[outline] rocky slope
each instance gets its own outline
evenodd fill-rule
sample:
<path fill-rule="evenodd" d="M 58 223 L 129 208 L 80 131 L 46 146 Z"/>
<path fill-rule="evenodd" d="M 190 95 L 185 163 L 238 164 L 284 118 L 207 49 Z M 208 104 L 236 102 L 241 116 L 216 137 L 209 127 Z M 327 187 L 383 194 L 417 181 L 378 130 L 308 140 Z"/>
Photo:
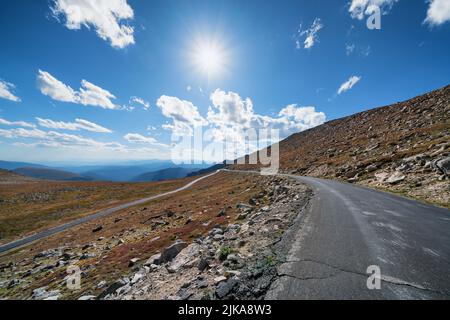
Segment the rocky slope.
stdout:
<path fill-rule="evenodd" d="M 249 204 L 239 202 L 236 206 L 241 212 L 236 221 L 227 225 L 217 225 L 204 236 L 197 237 L 191 244 L 181 241 L 175 242 L 151 257 L 139 268 L 137 272 L 114 283 L 99 296 L 99 298 L 124 300 L 145 299 L 193 300 L 206 299 L 261 299 L 277 275 L 276 266 L 283 261 L 287 253 L 275 245 L 281 240 L 284 233 L 299 215 L 307 204 L 311 193 L 305 186 L 290 179 L 270 178 L 266 186 L 270 191 L 261 193 L 250 199 Z"/>
<path fill-rule="evenodd" d="M 414 98 L 407 101 L 367 111 L 329 122 L 309 130 L 295 134 L 280 142 L 280 163 L 281 171 L 303 175 L 336 179 L 369 186 L 402 194 L 418 199 L 449 207 L 450 185 L 450 85 L 440 89 Z M 234 166 L 238 168 L 252 168 L 252 166 Z"/>

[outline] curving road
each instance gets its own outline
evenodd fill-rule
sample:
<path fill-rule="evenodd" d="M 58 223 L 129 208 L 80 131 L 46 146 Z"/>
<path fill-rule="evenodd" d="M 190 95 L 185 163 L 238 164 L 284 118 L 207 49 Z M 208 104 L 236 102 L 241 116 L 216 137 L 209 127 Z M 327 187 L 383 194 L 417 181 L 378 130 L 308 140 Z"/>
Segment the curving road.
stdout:
<path fill-rule="evenodd" d="M 185 190 L 202 180 L 217 174 L 219 171 L 203 176 L 192 181 L 184 186 L 174 190 L 160 194 L 137 200 L 104 210 L 102 210 L 94 214 L 84 217 L 75 220 L 51 229 L 36 233 L 18 240 L 2 245 L 0 245 L 0 253 L 2 253 L 45 238 L 73 227 L 89 221 L 110 215 L 124 209 L 141 204 Z"/>
<path fill-rule="evenodd" d="M 386 193 L 340 182 L 306 177 L 290 176 L 310 186 L 314 191 L 314 196 L 300 221 L 290 230 L 292 240 L 286 245 L 289 252 L 285 262 L 279 268 L 280 277 L 272 285 L 265 299 L 450 299 L 450 211 Z M 367 268 L 372 265 L 379 266 L 381 273 L 381 288 L 369 290 L 367 286 L 368 277 Z"/>

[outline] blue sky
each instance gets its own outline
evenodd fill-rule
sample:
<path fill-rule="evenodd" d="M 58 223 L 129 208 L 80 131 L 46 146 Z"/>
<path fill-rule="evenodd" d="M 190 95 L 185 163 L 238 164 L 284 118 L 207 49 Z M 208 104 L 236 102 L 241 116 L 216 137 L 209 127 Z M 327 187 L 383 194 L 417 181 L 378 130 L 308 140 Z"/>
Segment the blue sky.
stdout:
<path fill-rule="evenodd" d="M 50 1 L 25 0 L 5 2 L 0 13 L 0 36 L 2 43 L 0 54 L 0 159 L 42 162 L 51 161 L 104 161 L 134 159 L 169 159 L 172 151 L 171 134 L 190 134 L 190 128 L 199 127 L 210 129 L 213 139 L 218 141 L 228 135 L 240 138 L 237 129 L 273 127 L 280 130 L 281 138 L 330 120 L 375 107 L 397 102 L 449 84 L 450 66 L 450 0 L 407 0 L 240 1 L 179 1 L 97 0 L 62 0 Z M 381 30 L 368 30 L 366 8 L 374 4 L 381 5 Z"/>

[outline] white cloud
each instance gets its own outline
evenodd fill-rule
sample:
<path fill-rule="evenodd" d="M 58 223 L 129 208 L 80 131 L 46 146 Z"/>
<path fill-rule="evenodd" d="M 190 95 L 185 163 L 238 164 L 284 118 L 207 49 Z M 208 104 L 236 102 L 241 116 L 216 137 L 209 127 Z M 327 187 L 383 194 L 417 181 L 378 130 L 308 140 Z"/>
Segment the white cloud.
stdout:
<path fill-rule="evenodd" d="M 16 102 L 20 102 L 22 100 L 11 92 L 15 87 L 15 85 L 11 83 L 10 83 L 0 80 L 0 98 L 3 98 L 12 101 Z"/>
<path fill-rule="evenodd" d="M 352 0 L 350 4 L 349 11 L 352 18 L 362 20 L 365 16 L 370 15 L 374 12 L 371 10 L 373 6 L 378 6 L 383 14 L 388 14 L 393 6 L 399 0 Z"/>
<path fill-rule="evenodd" d="M 323 25 L 320 18 L 315 18 L 310 28 L 303 30 L 302 29 L 301 24 L 300 26 L 295 37 L 296 49 L 301 49 L 302 45 L 305 49 L 309 49 L 312 48 L 317 40 L 317 35 L 319 31 L 323 28 Z M 301 42 L 301 38 L 304 37 L 305 35 L 306 37 L 303 42 L 303 45 Z"/>
<path fill-rule="evenodd" d="M 170 130 L 177 135 L 187 135 L 192 134 L 192 128 L 204 125 L 208 122 L 198 113 L 198 108 L 188 101 L 181 100 L 176 97 L 167 96 L 163 95 L 157 100 L 156 104 L 161 110 L 163 115 L 171 119 L 173 124 L 167 124 L 163 125 L 163 128 Z"/>
<path fill-rule="evenodd" d="M 140 134 L 134 133 L 128 133 L 128 134 L 124 136 L 124 139 L 130 143 L 139 144 L 148 144 L 156 146 L 164 147 L 168 147 L 168 145 L 158 142 L 155 138 L 147 136 L 144 136 Z"/>
<path fill-rule="evenodd" d="M 71 87 L 66 85 L 57 79 L 47 72 L 40 70 L 38 72 L 38 86 L 42 94 L 48 96 L 54 100 L 65 102 L 71 102 L 76 103 L 78 102 L 78 98 L 75 91 Z"/>
<path fill-rule="evenodd" d="M 357 76 L 353 76 L 348 79 L 350 80 L 348 80 L 342 84 L 338 90 L 338 94 L 344 93 L 345 92 L 349 90 L 357 83 L 361 80 L 361 77 Z"/>
<path fill-rule="evenodd" d="M 35 128 L 36 126 L 33 124 L 28 122 L 20 121 L 9 121 L 5 119 L 0 118 L 0 125 L 13 126 L 27 127 L 31 128 Z"/>
<path fill-rule="evenodd" d="M 118 107 L 110 100 L 117 98 L 108 91 L 97 86 L 85 80 L 81 81 L 82 86 L 78 94 L 80 103 L 84 105 L 98 106 L 107 109 L 117 109 Z"/>
<path fill-rule="evenodd" d="M 427 16 L 424 22 L 424 23 L 428 23 L 429 25 L 434 26 L 440 25 L 450 21 L 450 1 L 448 0 L 430 0 L 429 3 L 429 7 L 427 11 Z"/>
<path fill-rule="evenodd" d="M 346 55 L 348 56 L 352 54 L 354 52 L 355 48 L 355 44 L 346 44 L 345 47 L 346 51 Z"/>
<path fill-rule="evenodd" d="M 39 140 L 35 143 L 27 144 L 31 146 L 49 146 L 57 148 L 60 147 L 87 147 L 96 150 L 103 149 L 122 150 L 124 146 L 116 142 L 102 142 L 80 136 L 52 131 L 44 131 L 37 129 L 32 129 L 16 128 L 18 129 L 2 130 L 0 128 L 0 136 L 11 139 L 32 139 Z"/>
<path fill-rule="evenodd" d="M 111 46 L 117 48 L 122 48 L 135 43 L 134 36 L 134 28 L 123 22 L 123 20 L 130 20 L 134 18 L 134 14 L 133 10 L 126 0 L 55 0 L 51 8 L 53 13 L 56 18 L 63 16 L 65 19 L 65 26 L 69 29 L 74 30 L 78 30 L 83 26 L 94 29 L 99 37 L 110 42 Z"/>
<path fill-rule="evenodd" d="M 252 102 L 250 98 L 242 99 L 237 93 L 231 92 L 227 93 L 218 89 L 211 94 L 212 107 L 208 111 L 208 119 L 210 126 L 214 128 L 214 138 L 217 140 L 235 140 L 242 145 L 244 142 L 243 131 L 250 129 L 278 129 L 280 132 L 280 138 L 284 138 L 293 133 L 305 130 L 321 124 L 325 122 L 327 116 L 322 112 L 317 112 L 314 107 L 303 107 L 293 104 L 284 108 L 279 112 L 278 117 L 273 117 L 262 115 L 255 113 Z"/>
<path fill-rule="evenodd" d="M 149 110 L 150 108 L 150 103 L 141 98 L 137 97 L 131 97 L 130 102 L 131 103 L 133 102 L 141 105 L 144 109 L 145 110 Z"/>
<path fill-rule="evenodd" d="M 190 92 L 192 89 L 192 88 L 189 84 L 186 88 L 186 91 Z"/>
<path fill-rule="evenodd" d="M 47 72 L 39 70 L 38 79 L 38 88 L 40 89 L 41 93 L 57 101 L 68 102 L 85 105 L 96 106 L 106 109 L 119 109 L 120 107 L 116 105 L 111 100 L 117 98 L 108 91 L 97 86 L 85 80 L 81 80 L 81 87 L 78 92 L 74 90 L 69 86 L 60 81 Z"/>
<path fill-rule="evenodd" d="M 83 119 L 76 119 L 75 122 L 71 122 L 55 121 L 48 119 L 36 118 L 40 126 L 52 129 L 69 130 L 73 131 L 84 130 L 100 133 L 111 133 L 112 131 L 106 128 L 99 125 Z"/>

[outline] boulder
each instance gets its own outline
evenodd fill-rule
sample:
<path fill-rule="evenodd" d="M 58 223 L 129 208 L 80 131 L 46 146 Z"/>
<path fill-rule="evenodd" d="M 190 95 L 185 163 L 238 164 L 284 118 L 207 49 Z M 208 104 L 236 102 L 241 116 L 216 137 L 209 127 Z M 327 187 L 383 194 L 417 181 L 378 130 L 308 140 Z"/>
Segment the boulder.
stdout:
<path fill-rule="evenodd" d="M 405 176 L 399 172 L 395 172 L 394 174 L 389 177 L 386 181 L 386 183 L 388 183 L 392 185 L 396 184 L 405 180 Z"/>
<path fill-rule="evenodd" d="M 164 263 L 172 261 L 187 245 L 187 243 L 183 241 L 178 241 L 166 248 L 164 250 L 161 254 L 160 261 L 160 263 Z"/>
<path fill-rule="evenodd" d="M 447 176 L 450 176 L 450 157 L 447 157 L 437 161 L 436 162 L 435 164 L 438 169 Z"/>
<path fill-rule="evenodd" d="M 161 255 L 162 254 L 158 253 L 153 255 L 144 263 L 144 266 L 151 266 L 152 264 L 157 265 L 159 265 L 161 262 Z"/>
<path fill-rule="evenodd" d="M 189 262 L 190 262 L 195 259 L 196 255 L 199 253 L 200 247 L 197 243 L 193 243 L 188 246 L 179 252 L 179 253 L 173 260 L 167 268 L 168 272 L 175 273 L 181 268 L 189 264 Z"/>

